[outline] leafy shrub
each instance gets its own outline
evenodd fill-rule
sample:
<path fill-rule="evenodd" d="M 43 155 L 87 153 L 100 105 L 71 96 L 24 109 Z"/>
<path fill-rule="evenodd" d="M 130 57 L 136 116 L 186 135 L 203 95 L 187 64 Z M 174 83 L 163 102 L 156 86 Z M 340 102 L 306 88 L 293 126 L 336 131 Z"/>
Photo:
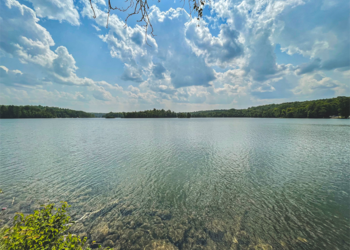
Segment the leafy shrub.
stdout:
<path fill-rule="evenodd" d="M 3 229 L 1 233 L 0 245 L 0 249 L 17 250 L 26 250 L 37 249 L 44 250 L 48 249 L 52 250 L 73 249 L 90 249 L 84 247 L 87 240 L 87 238 L 82 239 L 76 235 L 70 234 L 65 235 L 65 233 L 70 227 L 74 223 L 68 215 L 66 209 L 70 206 L 65 202 L 61 202 L 61 207 L 55 208 L 54 204 L 49 204 L 43 207 L 42 209 L 34 211 L 34 214 L 27 215 L 26 217 L 21 213 L 17 213 L 14 219 L 13 226 Z"/>

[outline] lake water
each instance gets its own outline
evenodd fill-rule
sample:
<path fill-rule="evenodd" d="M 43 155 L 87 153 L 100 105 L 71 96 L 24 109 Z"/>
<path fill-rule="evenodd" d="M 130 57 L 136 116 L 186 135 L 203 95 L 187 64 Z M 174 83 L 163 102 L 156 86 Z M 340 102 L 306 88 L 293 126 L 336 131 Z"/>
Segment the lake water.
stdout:
<path fill-rule="evenodd" d="M 111 245 L 119 249 L 207 249 L 350 249 L 350 120 L 328 119 L 288 119 L 216 118 L 176 119 L 26 119 L 0 120 L 0 187 L 4 193 L 0 195 L 0 206 L 8 209 L 0 213 L 0 224 L 4 224 L 18 211 L 30 213 L 42 203 L 65 201 L 72 205 L 70 212 L 74 220 L 79 220 L 71 230 L 105 245 Z"/>

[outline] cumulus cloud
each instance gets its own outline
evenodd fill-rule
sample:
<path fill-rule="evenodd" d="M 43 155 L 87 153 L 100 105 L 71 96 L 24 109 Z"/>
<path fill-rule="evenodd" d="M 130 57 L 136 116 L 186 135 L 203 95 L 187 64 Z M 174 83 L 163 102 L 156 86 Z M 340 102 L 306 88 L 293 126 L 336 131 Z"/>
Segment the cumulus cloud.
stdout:
<path fill-rule="evenodd" d="M 245 68 L 246 72 L 252 75 L 254 80 L 259 81 L 263 81 L 267 80 L 272 77 L 277 77 L 279 72 L 287 68 L 283 65 L 277 65 L 273 46 L 270 40 L 270 31 L 267 29 L 260 29 L 253 32 L 253 33 L 250 39 L 250 43 L 249 54 L 247 57 Z"/>
<path fill-rule="evenodd" d="M 295 95 L 309 95 L 328 96 L 326 97 L 337 95 L 342 95 L 345 93 L 349 93 L 349 86 L 340 82 L 329 77 L 323 76 L 319 74 L 310 74 L 304 75 L 300 78 L 298 85 L 292 90 Z"/>
<path fill-rule="evenodd" d="M 187 24 L 186 31 L 186 36 L 187 40 L 191 45 L 195 53 L 199 55 L 204 55 L 208 64 L 213 65 L 218 65 L 224 67 L 235 59 L 243 54 L 243 45 L 238 41 L 239 32 L 233 29 L 231 25 L 225 24 L 220 25 L 220 32 L 218 37 L 213 36 L 210 32 L 208 27 L 203 23 L 199 28 L 197 22 L 191 22 Z"/>
<path fill-rule="evenodd" d="M 106 101 L 110 101 L 114 99 L 110 92 L 106 91 L 103 87 L 99 86 L 95 86 L 97 87 L 93 88 L 93 92 L 92 92 L 94 97 L 99 100 Z"/>
<path fill-rule="evenodd" d="M 73 0 L 27 0 L 27 1 L 31 2 L 38 17 L 42 17 L 40 18 L 47 17 L 48 19 L 59 20 L 60 22 L 65 21 L 66 21 L 73 25 L 80 25 L 79 18 L 79 14 L 77 10 L 74 5 Z"/>
<path fill-rule="evenodd" d="M 111 56 L 117 58 L 121 59 L 124 63 L 132 64 L 136 61 L 153 51 L 157 50 L 157 44 L 155 40 L 151 35 L 147 35 L 147 42 L 146 44 L 145 31 L 141 26 L 137 25 L 133 28 L 129 26 L 125 26 L 125 22 L 123 20 L 119 19 L 117 15 L 113 14 L 109 16 L 108 23 L 109 30 L 107 34 L 99 36 L 102 40 L 108 44 L 110 51 Z M 101 27 L 105 27 L 107 19 L 107 13 L 99 9 L 98 5 L 94 7 L 96 15 L 95 21 L 97 25 Z M 82 14 L 84 17 L 92 18 L 93 14 L 89 2 L 86 0 L 83 1 L 84 7 Z"/>
<path fill-rule="evenodd" d="M 210 84 L 215 78 L 214 70 L 205 62 L 205 59 L 197 55 L 192 51 L 192 47 L 186 40 L 185 23 L 189 21 L 189 16 L 183 9 L 170 9 L 166 12 L 162 12 L 157 8 L 153 6 L 150 15 L 151 20 L 153 23 L 154 29 L 162 33 L 166 33 L 167 29 L 173 31 L 166 35 L 157 37 L 158 51 L 154 56 L 163 66 L 169 74 L 171 80 L 171 84 L 176 88 L 191 86 L 210 86 Z"/>
<path fill-rule="evenodd" d="M 55 53 L 49 48 L 55 44 L 49 32 L 45 28 L 38 24 L 39 19 L 36 16 L 35 12 L 31 9 L 14 0 L 6 0 L 0 2 L 1 15 L 0 22 L 1 29 L 0 44 L 0 49 L 7 54 L 18 58 L 23 63 L 27 63 L 32 62 L 46 67 L 51 65 L 52 61 L 56 57 Z"/>
<path fill-rule="evenodd" d="M 39 85 L 52 83 L 75 86 L 86 86 L 92 91 L 95 98 L 101 100 L 109 100 L 113 97 L 107 89 L 121 92 L 122 88 L 118 85 L 112 85 L 103 81 L 95 81 L 86 77 L 81 78 L 76 75 L 77 66 L 74 57 L 69 53 L 67 48 L 63 46 L 58 46 L 54 52 L 49 48 L 55 44 L 50 34 L 45 28 L 38 24 L 38 19 L 35 12 L 31 9 L 13 0 L 5 0 L 5 2 L 0 2 L 0 6 L 3 11 L 0 19 L 0 23 L 2 30 L 0 38 L 0 49 L 6 54 L 17 58 L 23 63 L 32 63 L 40 68 L 44 73 L 44 78 L 38 79 L 31 74 L 23 73 L 17 70 L 10 70 L 5 67 L 1 67 L 1 83 L 8 85 Z"/>
<path fill-rule="evenodd" d="M 41 78 L 7 67 L 0 67 L 0 83 L 8 88 L 15 86 L 22 88 L 40 88 L 46 84 L 60 84 L 62 88 L 83 89 L 89 91 L 88 95 L 76 94 L 76 101 L 84 95 L 99 103 L 128 103 L 132 105 L 169 105 L 173 103 L 195 107 L 209 107 L 208 105 L 220 105 L 228 107 L 256 102 L 263 103 L 273 99 L 281 101 L 297 98 L 328 97 L 334 95 L 350 93 L 346 83 L 348 81 L 350 68 L 349 17 L 350 6 L 339 0 L 330 1 L 278 0 L 218 0 L 210 2 L 212 15 L 199 23 L 195 21 L 181 8 L 162 11 L 154 5 L 150 7 L 150 17 L 156 36 L 146 35 L 143 27 L 136 25 L 125 27 L 125 22 L 112 12 L 109 21 L 109 29 L 104 29 L 107 19 L 105 0 L 93 0 L 97 17 L 92 25 L 98 32 L 98 37 L 107 44 L 110 55 L 124 64 L 117 76 L 128 87 L 124 89 L 120 85 L 78 76 L 78 66 L 74 57 L 79 54 L 60 45 L 52 49 L 55 44 L 50 34 L 39 21 L 38 17 L 52 19 L 76 25 L 85 20 L 80 19 L 73 0 L 54 1 L 30 0 L 34 10 L 14 0 L 5 0 L 0 2 L 2 13 L 0 20 L 1 31 L 0 42 L 0 55 L 17 58 L 23 63 L 34 65 L 36 72 L 42 72 Z M 80 14 L 91 19 L 93 15 L 88 0 L 82 0 L 83 7 Z M 289 58 L 293 64 L 280 64 L 282 56 L 285 63 Z M 299 58 L 303 57 L 303 64 L 296 63 L 297 53 Z M 276 55 L 276 44 L 281 50 Z M 56 94 L 63 98 L 65 94 Z"/>
<path fill-rule="evenodd" d="M 164 79 L 164 74 L 166 71 L 166 70 L 162 63 L 158 63 L 154 64 L 152 68 L 152 72 L 155 77 L 155 78 L 160 79 Z"/>
<path fill-rule="evenodd" d="M 122 74 L 121 79 L 125 80 L 126 81 L 142 82 L 143 81 L 142 76 L 142 70 L 136 66 L 137 67 L 132 67 L 131 65 L 127 64 L 125 64 L 123 75 Z"/>
<path fill-rule="evenodd" d="M 45 105 L 54 105 L 58 102 L 62 101 L 69 102 L 71 105 L 78 102 L 86 102 L 91 99 L 87 96 L 86 96 L 79 92 L 70 93 L 68 92 L 54 90 L 50 91 L 43 89 L 20 89 L 5 87 L 0 93 L 0 100 L 5 103 L 12 103 L 16 105 L 25 105 L 32 104 L 36 105 L 39 103 L 45 103 Z"/>
<path fill-rule="evenodd" d="M 74 72 L 77 68 L 75 64 L 76 63 L 73 57 L 68 51 L 66 47 L 60 46 L 55 51 L 57 55 L 57 56 L 53 61 L 52 65 L 54 73 L 59 75 L 63 77 L 68 77 L 74 73 Z"/>
<path fill-rule="evenodd" d="M 349 44 L 350 31 L 349 26 L 350 18 L 349 14 L 350 10 L 350 6 L 343 1 L 309 1 L 302 5 L 286 11 L 283 15 L 279 16 L 273 38 L 273 40 L 281 44 L 282 50 L 291 55 L 295 54 L 299 54 L 312 59 L 310 63 L 302 66 L 298 73 L 302 74 L 311 72 L 315 70 L 330 70 L 350 67 L 350 42 Z M 302 20 L 302 22 L 295 22 L 295 20 Z"/>
<path fill-rule="evenodd" d="M 208 86 L 215 77 L 213 69 L 206 64 L 205 59 L 196 55 L 192 50 L 191 46 L 186 42 L 185 35 L 185 23 L 189 21 L 189 15 L 182 9 L 170 9 L 166 12 L 162 12 L 157 7 L 152 6 L 150 12 L 150 18 L 155 31 L 165 34 L 169 30 L 173 30 L 165 36 L 157 36 L 156 40 L 148 34 L 146 42 L 144 29 L 137 25 L 133 28 L 129 27 L 125 28 L 124 21 L 120 20 L 116 15 L 112 14 L 109 21 L 110 31 L 105 35 L 101 35 L 100 38 L 109 45 L 111 56 L 122 60 L 125 64 L 124 71 L 121 77 L 125 80 L 138 82 L 142 82 L 143 76 L 147 78 L 154 76 L 159 79 L 163 78 L 165 72 L 168 72 L 171 79 L 171 83 L 175 88 L 179 88 L 193 85 Z M 108 15 L 96 7 L 96 23 L 100 26 L 104 26 Z M 86 16 L 91 17 L 90 7 L 86 5 L 83 12 Z"/>

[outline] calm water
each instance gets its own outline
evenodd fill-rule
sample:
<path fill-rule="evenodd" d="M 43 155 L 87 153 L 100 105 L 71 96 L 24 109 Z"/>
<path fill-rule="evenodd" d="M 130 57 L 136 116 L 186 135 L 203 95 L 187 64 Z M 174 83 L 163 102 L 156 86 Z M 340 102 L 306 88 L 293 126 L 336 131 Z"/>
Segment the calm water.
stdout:
<path fill-rule="evenodd" d="M 235 118 L 231 119 L 209 118 L 205 119 L 28 119 L 0 120 L 0 187 L 4 192 L 0 197 L 0 206 L 9 208 L 0 214 L 0 223 L 4 224 L 18 211 L 28 213 L 49 200 L 55 202 L 66 200 L 72 205 L 70 212 L 75 220 L 81 219 L 71 230 L 103 244 L 114 246 L 119 249 L 156 249 L 160 245 L 169 249 L 350 249 L 350 120 L 263 119 Z"/>

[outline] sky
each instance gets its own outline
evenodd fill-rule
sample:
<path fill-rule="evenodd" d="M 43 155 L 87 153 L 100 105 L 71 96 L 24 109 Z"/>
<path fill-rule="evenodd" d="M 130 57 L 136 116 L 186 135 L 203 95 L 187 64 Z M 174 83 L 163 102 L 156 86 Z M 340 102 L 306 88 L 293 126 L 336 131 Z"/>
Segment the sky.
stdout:
<path fill-rule="evenodd" d="M 177 112 L 216 109 L 244 108 L 266 104 L 319 99 L 350 95 L 350 2 L 346 0 L 211 0 L 206 2 L 203 18 L 199 22 L 194 14 L 190 15 L 188 4 L 175 0 L 150 1 L 149 17 L 154 30 L 154 37 L 137 21 L 140 16 L 132 16 L 125 25 L 126 12 L 111 11 L 107 28 L 107 9 L 106 0 L 93 0 L 96 18 L 94 17 L 88 0 L 0 0 L 0 104 L 11 105 L 33 105 L 54 106 L 92 112 L 105 112 L 136 111 L 150 109 L 170 109 Z M 112 5 L 120 6 L 124 1 L 111 0 Z"/>

